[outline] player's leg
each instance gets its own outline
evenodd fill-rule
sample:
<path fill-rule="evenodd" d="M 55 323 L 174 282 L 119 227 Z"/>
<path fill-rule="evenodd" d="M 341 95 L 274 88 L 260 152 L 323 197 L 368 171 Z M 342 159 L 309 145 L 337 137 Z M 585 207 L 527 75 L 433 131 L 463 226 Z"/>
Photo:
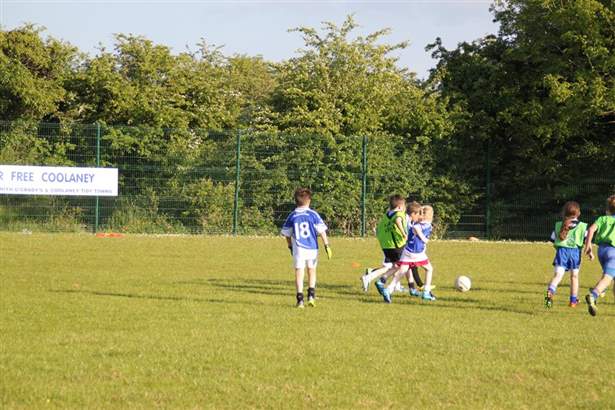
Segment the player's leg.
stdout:
<path fill-rule="evenodd" d="M 375 279 L 379 277 L 389 270 L 391 268 L 392 264 L 388 263 L 382 263 L 384 264 L 380 267 L 375 269 L 369 269 L 371 268 L 366 269 L 366 272 L 364 276 L 368 282 L 370 282 Z"/>
<path fill-rule="evenodd" d="M 401 265 L 395 272 L 392 276 L 392 280 L 387 287 L 382 290 L 382 295 L 386 303 L 391 303 L 391 296 L 395 289 L 399 283 L 402 277 L 404 277 L 409 268 L 408 265 Z"/>
<path fill-rule="evenodd" d="M 420 296 L 420 292 L 415 282 L 414 277 L 413 270 L 415 270 L 417 266 L 411 265 L 408 266 L 409 269 L 406 271 L 405 276 L 407 280 L 408 284 L 408 291 L 410 295 L 410 296 L 414 296 L 416 297 Z"/>
<path fill-rule="evenodd" d="M 388 278 L 395 275 L 399 269 L 398 263 L 400 260 L 404 251 L 404 247 L 401 248 L 384 250 L 385 256 L 385 260 L 383 265 L 389 265 L 389 269 L 381 275 L 379 281 L 382 286 L 376 285 L 378 289 L 382 295 L 381 287 L 386 285 Z M 395 286 L 394 291 L 398 290 L 402 287 L 399 282 Z"/>
<path fill-rule="evenodd" d="M 431 291 L 432 289 L 433 267 L 429 261 L 428 263 L 422 266 L 425 270 L 425 282 L 423 288 L 422 296 L 423 300 L 434 301 L 436 300 L 436 298 Z"/>
<path fill-rule="evenodd" d="M 402 265 L 401 267 L 397 268 L 392 276 L 392 280 L 386 288 L 389 292 L 393 292 L 398 283 L 400 283 L 402 277 L 406 275 L 408 269 L 408 265 Z"/>
<path fill-rule="evenodd" d="M 549 284 L 545 293 L 545 307 L 550 308 L 552 307 L 554 295 L 555 295 L 558 286 L 562 280 L 565 274 L 565 267 L 557 265 L 554 268 L 554 275 L 552 279 Z"/>
<path fill-rule="evenodd" d="M 588 305 L 588 311 L 594 317 L 597 313 L 596 302 L 600 296 L 611 284 L 615 276 L 615 247 L 609 246 L 600 246 L 598 250 L 598 258 L 602 267 L 603 275 L 601 279 L 585 298 Z"/>
<path fill-rule="evenodd" d="M 382 273 L 379 279 L 375 284 L 378 291 L 381 295 L 384 288 L 389 277 L 393 275 L 398 269 L 397 263 L 400 259 L 404 248 L 398 248 L 396 249 L 383 249 L 384 256 L 383 267 L 387 267 L 386 271 Z"/>
<path fill-rule="evenodd" d="M 397 272 L 399 268 L 394 264 L 390 264 L 392 265 L 382 274 L 380 278 L 380 282 L 385 283 L 387 282 L 388 278 L 394 276 L 396 272 Z"/>
<path fill-rule="evenodd" d="M 385 258 L 385 261 L 380 268 L 374 269 L 367 268 L 364 275 L 361 276 L 361 281 L 362 287 L 364 292 L 367 292 L 369 288 L 369 284 L 375 279 L 386 273 L 393 265 L 392 263 L 388 263 Z"/>
<path fill-rule="evenodd" d="M 586 297 L 585 299 L 588 305 L 588 310 L 591 315 L 594 316 L 597 314 L 596 302 L 600 296 L 601 293 L 605 291 L 612 282 L 615 275 L 615 272 L 609 274 L 605 272 L 602 277 Z"/>
<path fill-rule="evenodd" d="M 386 283 L 387 278 L 393 276 L 397 271 L 398 269 L 399 268 L 395 267 L 390 269 L 382 276 L 384 282 L 382 283 Z M 401 276 L 400 279 L 395 285 L 393 292 L 403 292 L 402 282 L 401 279 L 403 276 Z M 407 272 L 404 276 L 408 276 L 408 272 Z"/>
<path fill-rule="evenodd" d="M 367 293 L 371 281 L 379 277 L 384 284 L 389 276 L 385 276 L 383 279 L 381 276 L 385 274 L 394 266 L 394 262 L 397 262 L 399 259 L 399 254 L 398 250 L 394 249 L 382 249 L 384 255 L 384 259 L 381 267 L 377 269 L 366 269 L 365 274 L 361 276 L 361 282 L 363 290 Z"/>
<path fill-rule="evenodd" d="M 414 282 L 418 288 L 422 288 L 424 285 L 424 284 L 420 277 L 418 268 L 416 266 L 412 268 L 412 274 Z"/>
<path fill-rule="evenodd" d="M 571 280 L 570 289 L 570 294 L 569 307 L 576 307 L 578 303 L 579 280 L 579 269 L 572 269 L 570 272 L 570 282 Z"/>
<path fill-rule="evenodd" d="M 296 267 L 295 269 L 296 299 L 297 300 L 296 305 L 297 307 L 302 308 L 304 307 L 303 283 L 304 281 L 305 267 L 300 268 Z"/>
<path fill-rule="evenodd" d="M 413 277 L 412 276 L 411 269 L 409 269 L 401 279 L 400 277 L 400 281 L 397 286 L 395 290 L 400 292 L 404 290 L 402 286 L 401 285 L 401 280 L 404 276 L 406 278 L 406 282 L 408 286 L 409 289 L 415 286 Z"/>
<path fill-rule="evenodd" d="M 384 273 L 375 283 L 375 287 L 377 288 L 379 294 L 383 296 L 383 292 L 386 287 L 386 282 L 388 278 L 388 277 L 393 276 L 399 270 L 399 266 L 395 264 L 390 264 L 393 266 Z"/>
<path fill-rule="evenodd" d="M 316 261 L 308 261 L 308 269 L 307 267 L 308 273 L 308 306 L 315 307 L 315 299 L 316 277 L 317 277 L 316 272 Z"/>

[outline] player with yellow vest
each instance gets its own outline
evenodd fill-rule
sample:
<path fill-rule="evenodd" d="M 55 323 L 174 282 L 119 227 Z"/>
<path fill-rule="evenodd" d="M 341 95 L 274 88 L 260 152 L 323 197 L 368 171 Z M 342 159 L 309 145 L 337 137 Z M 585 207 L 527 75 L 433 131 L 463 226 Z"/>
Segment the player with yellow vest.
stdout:
<path fill-rule="evenodd" d="M 592 241 L 598 245 L 598 256 L 603 272 L 603 276 L 586 297 L 585 299 L 588 305 L 588 311 L 594 317 L 597 313 L 596 302 L 599 296 L 604 293 L 615 278 L 615 195 L 611 195 L 607 200 L 606 215 L 600 217 L 590 226 L 585 244 L 584 252 L 593 261 L 594 257 L 592 246 Z M 613 289 L 615 295 L 615 286 Z"/>
<path fill-rule="evenodd" d="M 405 199 L 400 195 L 396 194 L 389 197 L 389 208 L 380 220 L 377 226 L 376 231 L 377 238 L 384 254 L 384 261 L 381 267 L 377 269 L 366 269 L 365 274 L 360 277 L 363 291 L 367 292 L 370 282 L 374 279 L 383 275 L 387 276 L 395 272 L 396 268 L 395 264 L 400 258 L 407 240 L 408 226 L 406 212 L 406 204 Z"/>
<path fill-rule="evenodd" d="M 554 268 L 554 276 L 548 286 L 545 296 L 545 307 L 551 308 L 553 304 L 553 299 L 558 286 L 566 272 L 570 270 L 571 280 L 569 306 L 576 307 L 578 303 L 579 275 L 581 259 L 581 250 L 583 246 L 587 232 L 587 223 L 579 222 L 580 210 L 580 206 L 577 202 L 569 201 L 564 204 L 562 211 L 563 220 L 556 223 L 555 228 L 551 236 L 551 240 L 556 250 L 556 254 L 553 262 Z"/>

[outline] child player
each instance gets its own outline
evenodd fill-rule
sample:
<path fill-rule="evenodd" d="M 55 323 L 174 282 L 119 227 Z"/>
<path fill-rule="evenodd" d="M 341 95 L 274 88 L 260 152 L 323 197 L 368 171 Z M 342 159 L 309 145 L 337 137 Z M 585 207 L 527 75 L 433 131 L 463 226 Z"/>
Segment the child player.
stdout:
<path fill-rule="evenodd" d="M 588 311 L 594 317 L 597 313 L 596 302 L 600 294 L 604 293 L 615 277 L 615 195 L 611 195 L 607 200 L 606 215 L 600 217 L 590 226 L 585 243 L 584 252 L 589 256 L 590 260 L 594 259 L 592 244 L 592 238 L 598 246 L 598 256 L 603 272 L 603 276 L 586 297 L 585 299 L 588 305 Z M 613 289 L 615 295 L 615 286 Z"/>
<path fill-rule="evenodd" d="M 422 296 L 422 299 L 428 301 L 435 301 L 436 297 L 431 293 L 432 287 L 431 283 L 433 272 L 433 268 L 426 254 L 426 245 L 429 241 L 432 230 L 433 210 L 431 206 L 426 205 L 422 207 L 418 206 L 415 209 L 412 205 L 409 210 L 412 224 L 409 230 L 408 239 L 406 246 L 398 263 L 399 269 L 395 274 L 393 280 L 388 287 L 382 289 L 381 293 L 386 303 L 391 303 L 391 291 L 402 276 L 406 275 L 409 283 L 409 292 L 411 296 Z M 417 290 L 413 279 L 413 275 L 409 275 L 409 269 L 414 267 L 422 267 L 426 270 L 425 282 L 422 293 Z"/>
<path fill-rule="evenodd" d="M 400 258 L 406 243 L 408 227 L 405 213 L 406 209 L 405 199 L 400 195 L 396 194 L 389 197 L 389 207 L 378 223 L 376 230 L 377 238 L 384 255 L 384 260 L 381 268 L 375 269 L 366 269 L 365 274 L 361 276 L 361 283 L 364 292 L 367 292 L 371 281 L 384 274 L 385 279 L 397 269 L 394 264 L 398 262 Z"/>
<path fill-rule="evenodd" d="M 317 236 L 321 236 L 324 244 L 325 250 L 329 259 L 332 255 L 326 232 L 327 228 L 319 214 L 315 211 L 309 208 L 311 201 L 312 192 L 306 188 L 299 188 L 294 192 L 294 197 L 297 208 L 289 214 L 281 230 L 281 234 L 286 237 L 288 247 L 293 257 L 295 271 L 297 308 L 304 308 L 304 300 L 303 287 L 305 267 L 308 271 L 308 306 L 315 306 L 316 271 L 318 252 L 318 243 Z"/>
<path fill-rule="evenodd" d="M 556 250 L 555 258 L 553 262 L 554 268 L 554 275 L 546 290 L 545 299 L 545 308 L 551 308 L 553 304 L 553 299 L 559 284 L 565 275 L 566 271 L 570 271 L 570 292 L 569 307 L 576 307 L 578 303 L 579 275 L 581 260 L 581 252 L 587 231 L 587 224 L 579 222 L 580 210 L 580 205 L 576 202 L 570 201 L 565 203 L 562 209 L 562 214 L 563 220 L 559 221 L 555 224 L 555 228 L 551 236 L 551 240 Z"/>

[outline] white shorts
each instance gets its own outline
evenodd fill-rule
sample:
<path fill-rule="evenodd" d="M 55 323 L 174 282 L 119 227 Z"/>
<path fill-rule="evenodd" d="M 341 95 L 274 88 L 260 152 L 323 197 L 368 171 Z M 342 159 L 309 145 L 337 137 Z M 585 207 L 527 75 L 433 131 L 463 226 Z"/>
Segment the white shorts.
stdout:
<path fill-rule="evenodd" d="M 398 264 L 398 265 L 401 264 L 405 263 L 406 264 L 410 262 L 413 263 L 417 264 L 417 265 L 421 263 L 426 264 L 425 262 L 429 263 L 429 260 L 425 252 L 426 251 L 424 251 L 420 253 L 412 253 L 405 249 L 404 250 Z"/>
<path fill-rule="evenodd" d="M 293 246 L 293 257 L 294 267 L 297 269 L 305 268 L 307 265 L 307 268 L 315 268 L 317 265 L 318 253 L 318 249 L 307 249 L 295 246 Z"/>

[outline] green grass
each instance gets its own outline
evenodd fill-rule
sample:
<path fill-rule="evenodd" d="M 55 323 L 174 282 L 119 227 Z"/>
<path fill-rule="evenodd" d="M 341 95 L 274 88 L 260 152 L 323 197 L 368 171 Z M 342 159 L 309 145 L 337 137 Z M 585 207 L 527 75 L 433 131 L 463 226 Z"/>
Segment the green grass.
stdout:
<path fill-rule="evenodd" d="M 567 277 L 551 311 L 543 308 L 543 290 L 551 275 L 552 248 L 545 244 L 434 242 L 428 248 L 435 270 L 438 301 L 429 305 L 403 295 L 395 297 L 392 305 L 383 304 L 373 288 L 366 296 L 360 291 L 358 278 L 365 266 L 377 264 L 381 257 L 375 240 L 332 239 L 335 257 L 330 261 L 320 259 L 317 308 L 295 309 L 291 262 L 283 238 L 180 237 L 131 236 L 105 239 L 83 234 L 4 234 L 0 235 L 0 408 L 126 408 L 407 408 L 442 407 L 465 408 L 615 408 L 615 307 L 612 293 L 600 301 L 598 317 L 589 317 L 584 304 L 575 309 L 567 308 Z M 600 277 L 598 262 L 584 261 L 581 273 L 582 295 Z M 464 295 L 451 289 L 455 275 L 470 275 L 474 288 Z"/>

